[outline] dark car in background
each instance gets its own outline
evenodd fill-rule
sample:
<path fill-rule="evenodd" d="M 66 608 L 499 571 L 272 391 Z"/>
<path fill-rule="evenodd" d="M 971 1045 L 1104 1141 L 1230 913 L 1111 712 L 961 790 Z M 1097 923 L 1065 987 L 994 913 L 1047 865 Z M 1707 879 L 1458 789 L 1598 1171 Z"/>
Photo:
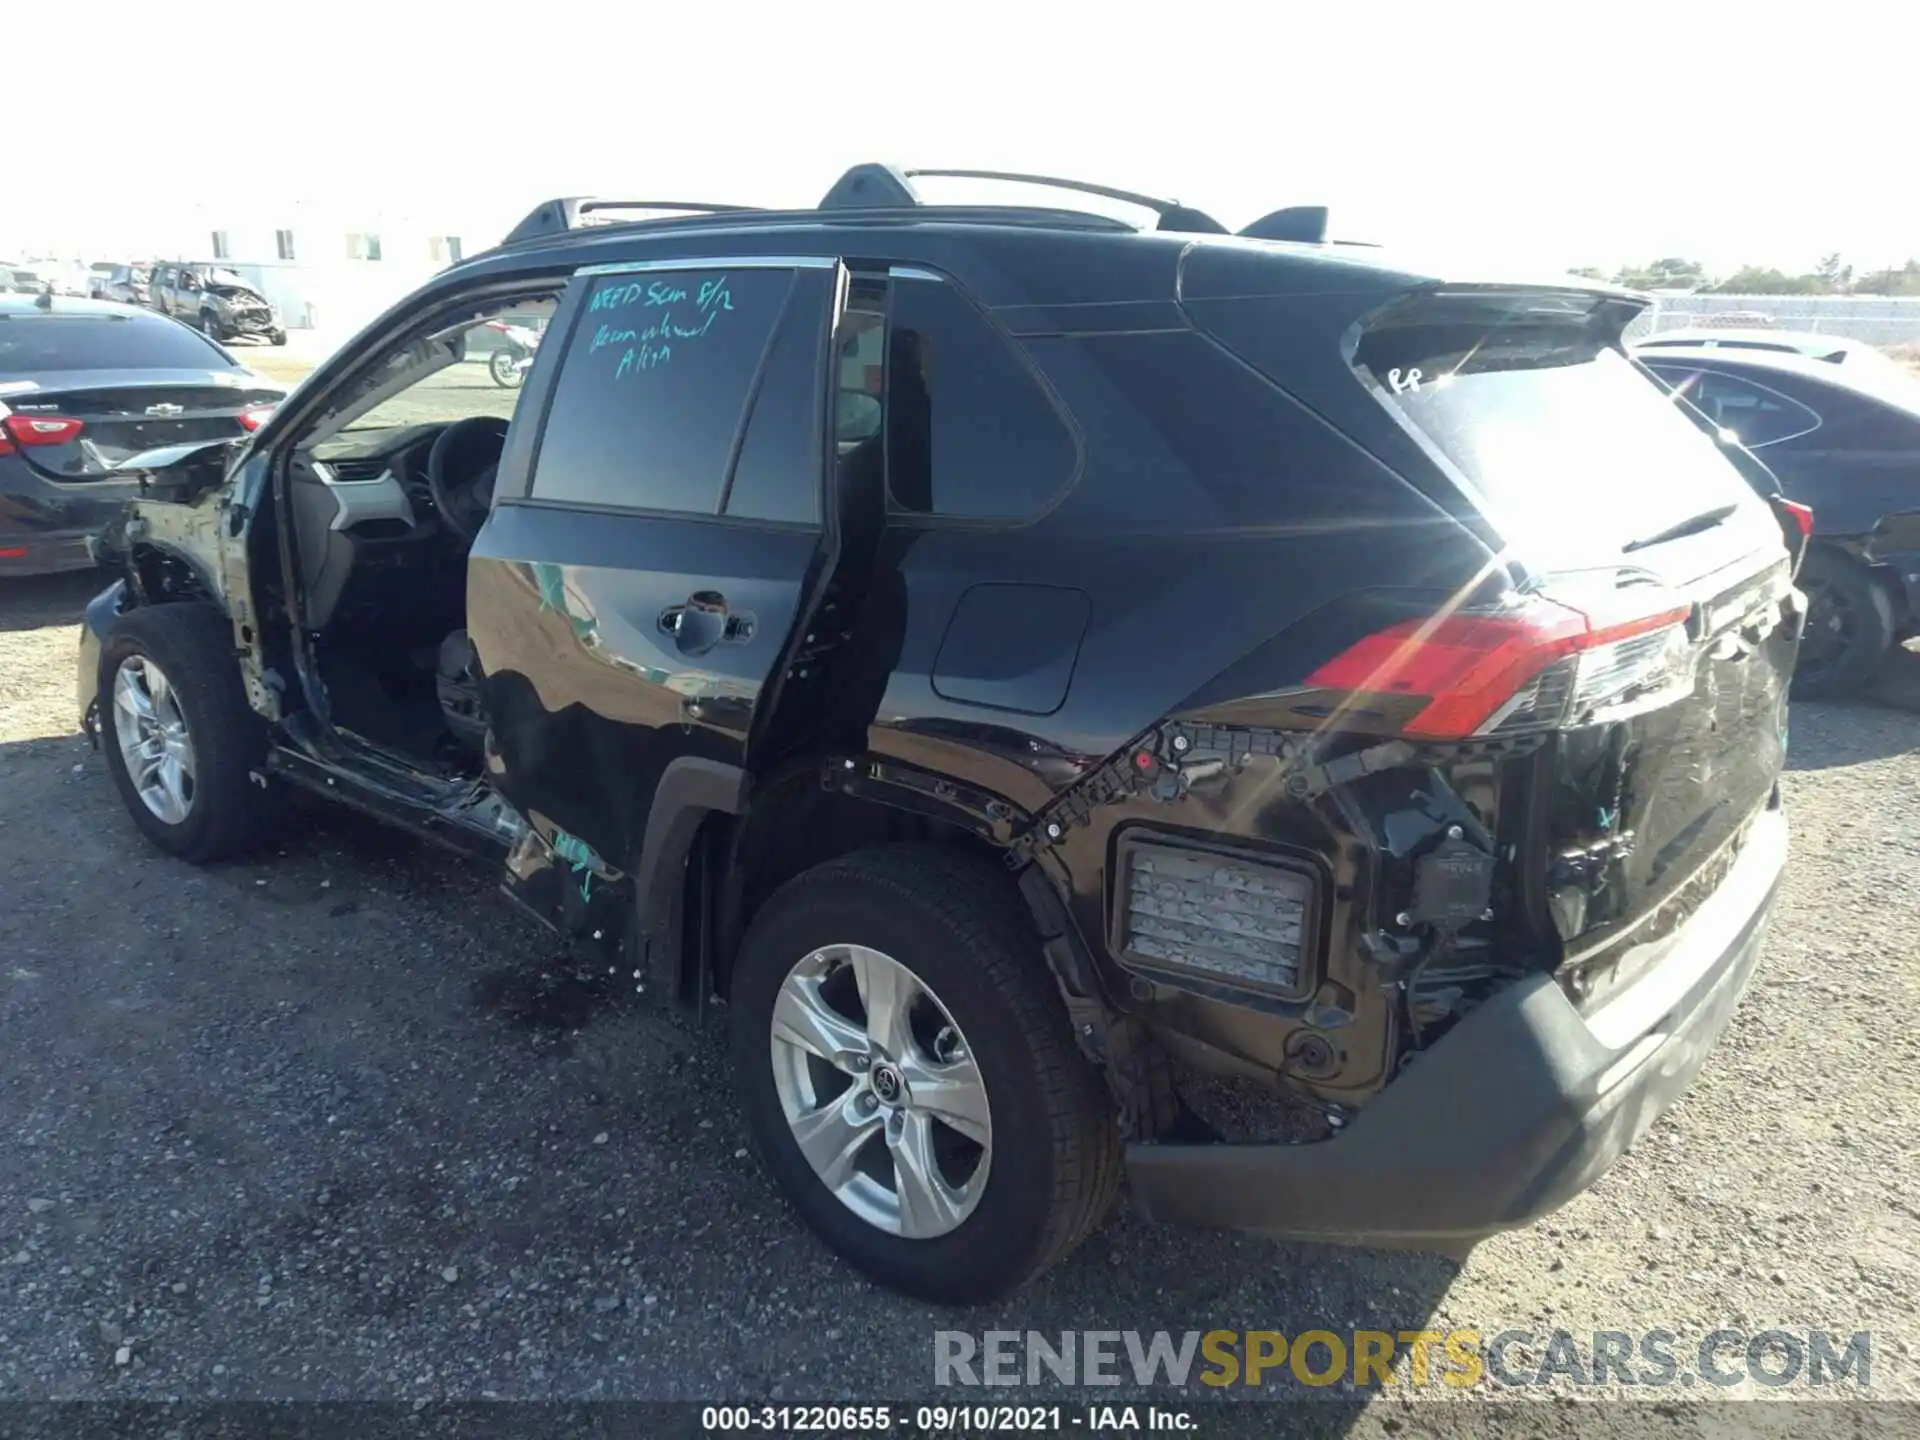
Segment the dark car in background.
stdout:
<path fill-rule="evenodd" d="M 184 443 L 251 433 L 285 391 L 255 375 L 200 334 L 162 317 L 102 300 L 0 295 L 0 576 L 85 568 L 94 562 L 87 542 L 137 494 L 137 483 L 114 467 L 130 457 Z"/>
<path fill-rule="evenodd" d="M 1100 1222 L 1124 1174 L 1144 1215 L 1311 1239 L 1458 1249 L 1559 1206 L 1594 1180 L 1691 1081 L 1753 973 L 1787 852 L 1779 778 L 1801 609 L 1783 524 L 1697 414 L 1669 402 L 1620 345 L 1645 299 L 1604 285 L 1434 273 L 1328 243 L 1298 207 L 1234 235 L 1199 211 L 1139 196 L 1140 224 L 1065 209 L 923 205 L 908 173 L 860 166 L 815 208 L 583 226 L 615 204 L 549 201 L 496 250 L 441 272 L 321 366 L 249 442 L 150 466 L 148 491 L 106 535 L 121 575 L 87 610 L 77 700 L 134 824 L 162 851 L 204 864 L 264 843 L 294 787 L 362 808 L 492 860 L 509 892 L 588 956 L 698 1009 L 723 998 L 744 1117 L 774 1178 L 827 1243 L 885 1284 L 951 1302 L 998 1295 L 1052 1263 Z M 519 388 L 476 385 L 458 363 L 490 320 L 553 316 Z"/>
<path fill-rule="evenodd" d="M 1721 345 L 1711 348 L 1635 348 L 1637 358 L 1766 464 L 1788 498 L 1812 508 L 1814 531 L 1798 579 L 1812 606 L 1795 681 L 1795 694 L 1809 698 L 1850 694 L 1872 677 L 1894 644 L 1920 631 L 1920 383 L 1889 361 L 1887 367 Z"/>
<path fill-rule="evenodd" d="M 1848 368 L 1852 372 L 1883 380 L 1909 373 L 1883 349 L 1868 342 L 1842 336 L 1801 331 L 1703 328 L 1667 331 L 1635 342 L 1632 350 L 1644 357 L 1700 350 L 1797 355 Z"/>
<path fill-rule="evenodd" d="M 155 310 L 194 326 L 214 340 L 257 338 L 278 346 L 286 343 L 286 332 L 279 311 L 254 284 L 229 267 L 216 264 L 168 262 L 155 265 L 150 279 L 148 304 Z"/>

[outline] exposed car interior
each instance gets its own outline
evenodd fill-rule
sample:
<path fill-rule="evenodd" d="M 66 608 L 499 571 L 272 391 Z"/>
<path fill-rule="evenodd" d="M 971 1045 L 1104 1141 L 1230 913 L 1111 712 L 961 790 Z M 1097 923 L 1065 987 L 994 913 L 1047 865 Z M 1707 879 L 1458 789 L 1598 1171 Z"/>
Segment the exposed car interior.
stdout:
<path fill-rule="evenodd" d="M 444 773 L 476 772 L 485 728 L 465 625 L 466 553 L 487 514 L 499 457 L 521 389 L 500 387 L 488 373 L 489 320 L 536 326 L 551 317 L 558 296 L 539 294 L 493 303 L 393 351 L 297 441 L 288 476 L 289 525 L 311 654 L 325 694 L 329 720 L 336 728 Z"/>

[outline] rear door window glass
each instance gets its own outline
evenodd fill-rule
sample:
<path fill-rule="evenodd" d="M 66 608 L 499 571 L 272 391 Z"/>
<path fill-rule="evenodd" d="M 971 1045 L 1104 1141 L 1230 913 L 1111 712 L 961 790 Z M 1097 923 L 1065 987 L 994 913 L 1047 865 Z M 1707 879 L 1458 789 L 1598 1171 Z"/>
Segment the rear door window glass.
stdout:
<path fill-rule="evenodd" d="M 532 499 L 603 507 L 715 514 L 757 375 L 796 278 L 790 269 L 647 271 L 592 277 L 586 301 L 569 339 L 543 429 L 531 484 Z"/>
<path fill-rule="evenodd" d="M 728 517 L 797 523 L 819 523 L 824 452 L 822 376 L 826 334 L 832 297 L 828 271 L 800 273 L 760 377 L 744 436 L 727 490 L 723 510 Z"/>
<path fill-rule="evenodd" d="M 879 372 L 884 374 L 889 494 L 897 511 L 977 521 L 1022 521 L 1043 512 L 1071 480 L 1078 461 L 1076 442 L 1050 398 L 1008 338 L 951 284 L 931 279 L 900 277 L 893 284 L 883 356 L 872 332 L 863 333 L 840 359 L 841 387 L 872 391 Z"/>
<path fill-rule="evenodd" d="M 1752 450 L 1817 429 L 1821 418 L 1810 409 L 1766 387 L 1733 378 L 1721 372 L 1687 369 L 1667 364 L 1651 367 L 1713 421 L 1716 425 L 1735 434 L 1741 443 Z"/>

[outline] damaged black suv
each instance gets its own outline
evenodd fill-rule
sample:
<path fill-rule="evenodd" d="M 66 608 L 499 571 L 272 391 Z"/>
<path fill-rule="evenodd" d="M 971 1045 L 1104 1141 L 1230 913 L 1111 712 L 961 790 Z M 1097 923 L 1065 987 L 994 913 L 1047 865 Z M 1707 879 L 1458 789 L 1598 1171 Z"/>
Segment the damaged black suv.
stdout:
<path fill-rule="evenodd" d="M 441 273 L 322 367 L 249 439 L 144 457 L 145 494 L 107 536 L 123 575 L 88 611 L 79 701 L 135 823 L 163 850 L 207 862 L 259 843 L 293 785 L 367 810 L 501 864 L 507 891 L 564 935 L 691 1005 L 725 1002 L 742 1105 L 767 1165 L 812 1227 L 885 1284 L 949 1301 L 1001 1294 L 1061 1256 L 1099 1222 L 1124 1177 L 1146 1215 L 1301 1238 L 1457 1250 L 1557 1207 L 1592 1181 L 1691 1080 L 1753 971 L 1788 845 L 1777 785 L 1801 615 L 1789 529 L 1703 418 L 1635 365 L 1620 342 L 1642 299 L 1585 282 L 1502 283 L 1424 272 L 1325 238 L 1324 211 L 1282 210 L 1235 236 L 1200 212 L 1138 196 L 1142 225 L 1066 209 L 927 205 L 922 173 L 860 166 L 810 212 L 720 210 L 622 222 L 610 201 L 543 204 L 501 247 Z M 523 388 L 493 386 L 465 342 L 505 313 L 551 317 Z"/>

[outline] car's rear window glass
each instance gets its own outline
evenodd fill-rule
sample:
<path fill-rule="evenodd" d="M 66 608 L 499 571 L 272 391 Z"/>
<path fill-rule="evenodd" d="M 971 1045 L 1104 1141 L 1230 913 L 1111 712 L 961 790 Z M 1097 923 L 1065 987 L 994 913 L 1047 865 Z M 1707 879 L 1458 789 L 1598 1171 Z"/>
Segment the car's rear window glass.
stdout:
<path fill-rule="evenodd" d="M 1377 382 L 1381 395 L 1471 484 L 1498 528 L 1538 558 L 1578 559 L 1619 552 L 1620 546 L 1705 510 L 1751 498 L 1752 491 L 1702 428 L 1676 408 L 1668 395 L 1583 323 L 1505 324 L 1463 319 L 1431 324 L 1402 324 L 1370 331 L 1361 338 L 1356 361 Z"/>
<path fill-rule="evenodd" d="M 118 369 L 229 369 L 238 368 L 202 336 L 166 319 L 16 313 L 0 316 L 0 377 L 34 376 L 45 372 Z"/>
<path fill-rule="evenodd" d="M 596 276 L 568 343 L 540 441 L 531 487 L 532 499 L 602 506 L 714 514 L 754 382 L 794 282 L 794 272 L 783 269 L 691 270 Z"/>
<path fill-rule="evenodd" d="M 1077 463 L 1077 447 L 1053 403 L 1007 339 L 951 285 L 930 279 L 902 278 L 893 287 L 884 360 L 888 487 L 897 510 L 973 520 L 1022 520 L 1041 512 L 1071 479 Z M 874 368 L 865 355 L 842 357 L 842 385 L 858 389 Z"/>

